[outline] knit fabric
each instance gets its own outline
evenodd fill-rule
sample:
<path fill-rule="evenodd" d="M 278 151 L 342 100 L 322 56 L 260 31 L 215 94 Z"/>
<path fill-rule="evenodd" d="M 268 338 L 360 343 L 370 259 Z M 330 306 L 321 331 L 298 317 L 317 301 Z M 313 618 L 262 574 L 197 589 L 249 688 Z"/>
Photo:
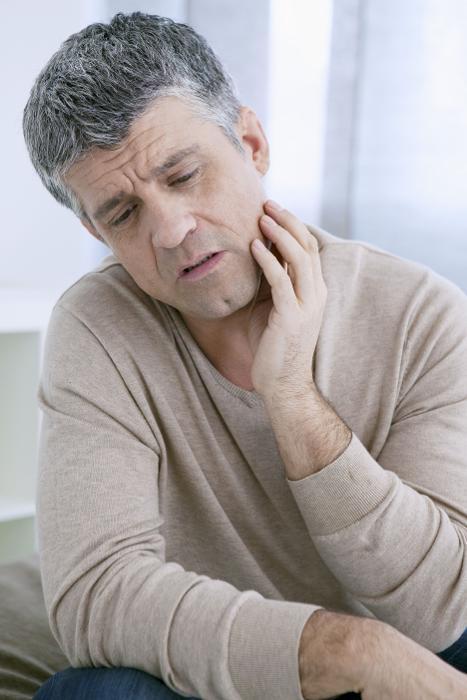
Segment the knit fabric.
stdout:
<path fill-rule="evenodd" d="M 146 295 L 112 256 L 70 288 L 56 304 L 49 327 L 39 399 L 43 411 L 38 488 L 39 547 L 44 594 L 52 632 L 73 666 L 128 666 L 150 672 L 180 694 L 210 700 L 302 700 L 298 667 L 299 637 L 308 618 L 319 607 L 383 620 L 434 652 L 448 647 L 466 628 L 467 573 L 465 559 L 467 524 L 467 297 L 458 287 L 425 267 L 359 241 L 347 241 L 318 230 L 321 265 L 328 292 L 322 327 L 315 353 L 314 379 L 322 395 L 352 430 L 352 440 L 343 454 L 321 471 L 298 481 L 288 481 L 261 395 L 236 386 L 220 374 L 198 347 L 178 311 Z"/>

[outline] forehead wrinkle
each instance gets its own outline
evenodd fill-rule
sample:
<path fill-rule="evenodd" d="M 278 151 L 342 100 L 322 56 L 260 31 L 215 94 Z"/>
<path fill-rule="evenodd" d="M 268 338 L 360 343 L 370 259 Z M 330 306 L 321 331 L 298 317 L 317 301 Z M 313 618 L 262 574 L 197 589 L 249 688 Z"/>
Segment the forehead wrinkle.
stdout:
<path fill-rule="evenodd" d="M 157 177 L 164 173 L 168 170 L 172 168 L 185 158 L 200 151 L 200 147 L 197 143 L 192 145 L 178 150 L 167 157 L 163 164 L 151 168 L 150 175 L 152 177 Z"/>
<path fill-rule="evenodd" d="M 122 176 L 129 182 L 129 186 L 126 190 L 121 188 L 120 187 L 119 191 L 108 198 L 101 204 L 97 208 L 92 215 L 95 220 L 98 220 L 102 218 L 119 204 L 124 199 L 130 196 L 135 187 L 130 177 L 126 174 L 122 172 Z"/>
<path fill-rule="evenodd" d="M 151 146 L 154 142 L 162 139 L 165 132 L 154 137 L 146 142 L 145 138 L 147 134 L 157 128 L 154 124 L 148 124 L 147 127 L 138 132 L 132 133 L 130 130 L 130 133 L 121 145 L 125 148 L 128 147 L 133 154 L 134 155 L 138 154 L 142 149 Z M 140 146 L 137 142 L 143 139 L 143 144 Z"/>
<path fill-rule="evenodd" d="M 130 173 L 132 169 L 137 179 L 144 181 L 159 176 L 189 155 L 200 150 L 199 144 L 195 144 L 176 150 L 180 143 L 180 136 L 187 134 L 184 128 L 180 134 L 180 129 L 170 121 L 166 115 L 155 123 L 151 115 L 144 115 L 141 119 L 136 119 L 126 137 L 117 148 L 107 149 L 98 148 L 90 152 L 76 168 L 75 173 L 78 179 L 85 185 L 86 189 L 97 190 L 101 189 L 102 194 L 107 192 L 114 201 L 117 196 L 125 195 L 126 185 L 130 185 L 130 192 L 136 186 Z M 97 205 L 98 212 L 110 201 L 108 197 L 101 205 Z M 174 126 L 178 139 L 178 144 L 173 142 Z M 148 172 L 154 160 L 160 162 Z M 92 176 L 96 168 L 95 177 L 86 182 L 87 178 Z M 126 184 L 121 178 L 127 176 Z M 106 185 L 105 179 L 110 179 Z M 150 120 L 146 121 L 147 116 Z"/>
<path fill-rule="evenodd" d="M 123 177 L 127 179 L 131 182 L 131 179 L 127 173 L 123 169 L 129 162 L 132 159 L 130 158 L 122 163 L 118 163 L 113 166 L 110 170 L 106 170 L 98 174 L 97 177 L 89 182 L 89 186 L 94 186 L 102 180 L 102 178 L 110 177 L 116 175 Z M 112 186 L 112 183 L 108 183 L 107 187 Z"/>
<path fill-rule="evenodd" d="M 137 174 L 137 163 L 132 163 L 133 160 L 143 157 L 143 152 L 146 151 L 146 162 L 148 159 L 147 150 L 152 147 L 158 142 L 162 140 L 163 136 L 159 135 L 145 143 L 140 144 L 139 148 L 136 147 L 135 141 L 140 137 L 146 135 L 150 131 L 152 127 L 148 127 L 142 134 L 138 134 L 128 141 L 123 142 L 116 152 L 112 149 L 110 158 L 105 158 L 108 152 L 107 149 L 99 149 L 103 156 L 100 165 L 107 168 L 111 165 L 110 169 L 106 169 L 96 177 L 96 179 L 89 181 L 91 186 L 97 184 L 101 179 L 113 174 L 116 170 L 121 170 L 129 165 L 133 165 L 135 171 Z M 88 172 L 92 170 L 93 162 L 88 162 Z M 131 183 L 131 178 L 122 171 L 122 175 L 126 175 Z M 128 149 L 129 147 L 129 152 L 125 153 Z M 96 153 L 93 154 L 95 159 Z M 126 156 L 121 160 L 122 156 Z M 114 163 L 115 159 L 118 162 Z"/>
<path fill-rule="evenodd" d="M 130 184 L 130 189 L 135 188 L 135 184 L 130 174 L 122 169 L 130 163 L 134 171 L 136 179 L 146 182 L 154 178 L 162 175 L 173 168 L 186 158 L 200 151 L 200 146 L 196 143 L 181 149 L 175 150 L 175 146 L 167 149 L 166 157 L 164 161 L 160 164 L 151 168 L 148 174 L 143 171 L 147 168 L 151 158 L 148 152 L 149 148 L 160 140 L 155 138 L 151 143 L 147 144 L 145 156 L 145 163 L 141 165 L 141 172 L 139 172 L 139 167 L 137 162 L 131 163 L 134 157 L 141 155 L 137 152 L 130 158 L 122 164 L 115 167 L 123 170 L 118 174 L 127 179 Z M 112 171 L 108 172 L 97 178 L 95 182 L 105 175 L 109 175 Z"/>
<path fill-rule="evenodd" d="M 110 169 L 105 171 L 89 182 L 90 186 L 96 184 L 99 180 L 117 169 L 125 166 L 144 149 L 152 145 L 162 137 L 158 137 L 146 144 L 142 144 L 139 149 L 134 147 L 134 142 L 140 137 L 145 135 L 153 127 L 149 126 L 141 134 L 136 134 L 130 139 L 126 138 L 117 148 L 96 148 L 90 151 L 85 158 L 78 162 L 74 169 L 79 178 L 85 178 L 93 169 L 96 164 L 99 167 L 111 166 Z M 120 162 L 121 155 L 125 155 L 124 159 Z M 129 146 L 130 153 L 125 153 Z M 116 164 L 112 165 L 115 160 L 118 160 Z"/>
<path fill-rule="evenodd" d="M 151 169 L 149 176 L 138 175 L 136 163 L 134 166 L 136 177 L 144 181 L 150 178 L 159 176 L 172 168 L 189 155 L 199 152 L 200 148 L 199 144 L 193 144 L 189 146 L 178 150 L 169 155 L 163 163 Z M 129 195 L 129 191 L 135 187 L 130 176 L 122 171 L 121 175 L 129 181 L 130 185 L 128 192 L 120 188 L 117 193 L 103 202 L 93 214 L 93 219 L 99 219 L 120 203 L 123 198 Z M 111 173 L 107 171 L 90 184 L 96 184 L 100 178 Z M 155 139 L 148 147 L 159 140 Z M 129 162 L 127 160 L 124 165 Z"/>

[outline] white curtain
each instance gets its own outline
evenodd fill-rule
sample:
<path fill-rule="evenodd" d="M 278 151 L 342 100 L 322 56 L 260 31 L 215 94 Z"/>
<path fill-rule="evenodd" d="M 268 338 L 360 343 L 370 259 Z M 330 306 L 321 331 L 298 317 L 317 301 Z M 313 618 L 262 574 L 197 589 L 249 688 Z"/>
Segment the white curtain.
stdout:
<path fill-rule="evenodd" d="M 341 235 L 364 240 L 429 266 L 467 291 L 467 42 L 467 3 L 463 0 L 353 0 L 335 2 L 334 27 L 326 155 L 328 159 L 326 168 L 323 223 L 329 227 L 336 223 Z M 332 182 L 331 163 L 333 172 L 343 173 L 340 183 Z M 342 104 L 338 99 L 339 93 L 348 95 Z"/>

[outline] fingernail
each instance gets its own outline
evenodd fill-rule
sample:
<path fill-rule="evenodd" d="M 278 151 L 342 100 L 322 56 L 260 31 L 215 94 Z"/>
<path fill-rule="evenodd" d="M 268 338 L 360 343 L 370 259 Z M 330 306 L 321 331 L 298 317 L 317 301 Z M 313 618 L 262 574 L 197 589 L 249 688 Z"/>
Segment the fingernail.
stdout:
<path fill-rule="evenodd" d="M 268 206 L 272 209 L 276 211 L 282 211 L 283 209 L 283 207 L 273 200 L 268 200 L 267 203 Z"/>
<path fill-rule="evenodd" d="M 271 226 L 275 226 L 277 225 L 275 221 L 271 217 L 267 215 L 263 215 L 261 218 L 262 221 L 267 224 Z"/>

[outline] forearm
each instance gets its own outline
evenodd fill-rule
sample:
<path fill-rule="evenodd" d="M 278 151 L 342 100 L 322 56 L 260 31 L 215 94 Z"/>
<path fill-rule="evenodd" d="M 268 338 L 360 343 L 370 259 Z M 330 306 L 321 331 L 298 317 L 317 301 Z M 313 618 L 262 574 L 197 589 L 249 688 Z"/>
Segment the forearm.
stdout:
<path fill-rule="evenodd" d="M 307 700 L 316 700 L 335 696 L 354 690 L 356 693 L 361 686 L 362 668 L 365 651 L 370 652 L 366 648 L 367 630 L 366 619 L 319 609 L 311 615 L 303 630 L 299 650 L 299 672 L 303 697 Z"/>
<path fill-rule="evenodd" d="M 287 478 L 291 480 L 299 480 L 319 471 L 331 463 L 343 453 L 350 443 L 352 432 L 320 394 L 316 385 L 312 384 L 302 395 L 292 397 L 266 398 L 265 403 L 281 456 L 285 465 Z"/>
<path fill-rule="evenodd" d="M 302 694 L 305 700 L 319 700 L 338 696 L 351 691 L 362 694 L 367 699 L 386 697 L 390 700 L 443 700 L 447 698 L 467 698 L 467 677 L 440 659 L 434 654 L 388 625 L 376 620 L 354 617 L 319 609 L 310 616 L 303 630 L 299 648 L 299 670 Z"/>
<path fill-rule="evenodd" d="M 426 647 L 436 652 L 448 646 L 463 631 L 462 614 L 467 579 L 457 573 L 463 569 L 465 553 L 462 525 L 454 523 L 435 501 L 397 478 L 397 471 L 406 468 L 405 444 L 395 437 L 380 455 L 380 464 L 376 461 L 316 389 L 311 387 L 299 397 L 276 397 L 276 401 L 267 400 L 266 405 L 290 486 L 314 544 L 322 559 L 345 589 L 375 615 Z M 446 572 L 431 600 L 431 609 L 427 610 L 420 592 L 440 571 Z M 426 463 L 430 458 L 421 445 L 420 455 Z M 405 543 L 410 532 L 411 547 L 408 551 Z M 394 468 L 384 469 L 385 462 Z"/>
<path fill-rule="evenodd" d="M 436 653 L 450 645 L 461 633 L 465 626 L 463 612 L 465 605 L 466 579 L 464 575 L 465 539 L 461 526 L 453 521 L 430 499 L 399 479 L 396 474 L 381 467 L 354 435 L 349 449 L 332 466 L 307 479 L 289 484 L 313 542 L 321 558 L 348 593 L 370 610 L 378 620 L 382 620 Z M 430 588 L 430 604 L 427 608 L 425 593 Z M 434 579 L 439 582 L 435 590 L 429 587 Z M 403 457 L 401 446 L 400 463 Z"/>

